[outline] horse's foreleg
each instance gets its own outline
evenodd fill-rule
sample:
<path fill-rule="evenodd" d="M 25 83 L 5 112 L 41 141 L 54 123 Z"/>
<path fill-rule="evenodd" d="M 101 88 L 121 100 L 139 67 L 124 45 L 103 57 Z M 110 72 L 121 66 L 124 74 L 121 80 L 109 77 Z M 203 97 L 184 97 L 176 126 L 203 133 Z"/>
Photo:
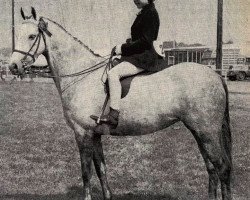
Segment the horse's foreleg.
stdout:
<path fill-rule="evenodd" d="M 78 146 L 80 154 L 81 164 L 82 173 L 83 183 L 84 200 L 91 200 L 91 189 L 90 180 L 92 175 L 92 171 L 91 166 L 92 168 L 93 150 L 93 142 L 92 133 L 83 129 L 82 127 L 75 123 L 74 124 L 74 128 L 76 139 Z"/>
<path fill-rule="evenodd" d="M 225 200 L 231 200 L 231 184 L 230 186 L 231 179 L 230 181 L 231 177 L 231 168 L 230 170 L 226 169 L 224 169 L 222 173 L 222 174 L 219 175 L 221 183 L 222 199 Z"/>
<path fill-rule="evenodd" d="M 101 184 L 104 197 L 105 200 L 110 200 L 112 199 L 112 195 L 110 189 L 108 185 L 106 174 L 106 166 L 104 158 L 102 145 L 101 141 L 101 137 L 100 136 L 96 136 L 93 141 L 94 147 L 94 155 L 93 159 L 97 175 L 99 179 Z"/>
<path fill-rule="evenodd" d="M 209 196 L 209 199 L 217 199 L 217 193 L 218 183 L 219 179 L 216 171 L 213 165 L 209 160 L 209 159 L 206 160 L 204 159 L 208 173 L 209 177 L 209 188 L 208 192 Z"/>

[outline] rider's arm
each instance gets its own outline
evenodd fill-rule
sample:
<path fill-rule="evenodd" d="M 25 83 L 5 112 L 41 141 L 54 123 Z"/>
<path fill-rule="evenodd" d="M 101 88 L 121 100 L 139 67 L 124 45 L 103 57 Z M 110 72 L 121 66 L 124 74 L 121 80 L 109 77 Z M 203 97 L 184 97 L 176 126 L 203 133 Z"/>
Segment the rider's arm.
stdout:
<path fill-rule="evenodd" d="M 136 40 L 129 43 L 126 43 L 122 45 L 121 50 L 122 56 L 130 56 L 130 55 L 143 53 L 144 51 L 149 49 L 152 48 L 152 44 L 154 40 L 156 40 L 159 28 L 159 18 L 157 13 L 151 11 L 146 14 L 143 19 L 143 28 L 140 37 Z"/>

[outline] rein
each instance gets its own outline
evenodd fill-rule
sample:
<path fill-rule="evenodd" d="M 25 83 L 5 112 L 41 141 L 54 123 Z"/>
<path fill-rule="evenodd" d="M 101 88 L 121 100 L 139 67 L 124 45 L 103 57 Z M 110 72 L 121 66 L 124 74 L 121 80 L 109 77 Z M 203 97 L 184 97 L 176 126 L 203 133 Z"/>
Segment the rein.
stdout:
<path fill-rule="evenodd" d="M 53 76 L 55 75 L 44 75 L 44 73 L 36 72 L 38 73 L 34 73 L 32 74 L 37 74 L 42 77 L 51 78 L 60 78 L 71 77 L 75 77 L 91 73 L 101 68 L 106 65 L 106 66 L 109 64 L 105 62 L 111 58 L 106 58 L 106 59 L 98 63 L 97 64 L 90 67 L 81 71 L 75 73 L 63 75 Z M 106 67 L 105 70 L 106 72 Z"/>

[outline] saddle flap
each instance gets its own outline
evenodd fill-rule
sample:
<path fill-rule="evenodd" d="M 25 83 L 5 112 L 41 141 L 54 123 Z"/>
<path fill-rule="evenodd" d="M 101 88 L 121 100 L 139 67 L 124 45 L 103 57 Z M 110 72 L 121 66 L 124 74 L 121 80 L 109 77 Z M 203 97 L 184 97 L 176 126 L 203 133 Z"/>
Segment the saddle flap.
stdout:
<path fill-rule="evenodd" d="M 139 73 L 135 75 L 134 75 L 121 79 L 121 87 L 122 89 L 121 98 L 124 98 L 129 92 L 132 80 L 137 76 L 143 76 L 152 74 L 154 72 L 142 72 L 140 73 Z"/>
<path fill-rule="evenodd" d="M 158 70 L 154 71 L 150 71 L 152 72 L 146 71 L 144 71 L 140 73 L 121 79 L 122 93 L 121 98 L 123 98 L 128 94 L 132 80 L 137 76 L 146 76 L 156 73 L 165 69 L 169 67 L 170 67 L 164 59 L 159 59 L 156 66 L 154 67 Z"/>

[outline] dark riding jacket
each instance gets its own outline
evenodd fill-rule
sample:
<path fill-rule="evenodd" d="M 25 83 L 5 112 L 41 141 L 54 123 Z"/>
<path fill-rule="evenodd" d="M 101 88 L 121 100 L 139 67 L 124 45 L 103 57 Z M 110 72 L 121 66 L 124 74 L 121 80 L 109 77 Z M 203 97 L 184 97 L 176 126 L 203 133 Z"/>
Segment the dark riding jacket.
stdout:
<path fill-rule="evenodd" d="M 153 3 L 145 6 L 137 16 L 131 28 L 131 39 L 128 39 L 126 43 L 122 45 L 121 50 L 122 54 L 122 61 L 126 61 L 131 63 L 137 67 L 142 68 L 148 71 L 158 71 L 155 67 L 157 60 L 159 56 L 155 51 L 153 47 L 153 41 L 157 39 L 158 35 L 160 22 L 158 13 Z"/>

